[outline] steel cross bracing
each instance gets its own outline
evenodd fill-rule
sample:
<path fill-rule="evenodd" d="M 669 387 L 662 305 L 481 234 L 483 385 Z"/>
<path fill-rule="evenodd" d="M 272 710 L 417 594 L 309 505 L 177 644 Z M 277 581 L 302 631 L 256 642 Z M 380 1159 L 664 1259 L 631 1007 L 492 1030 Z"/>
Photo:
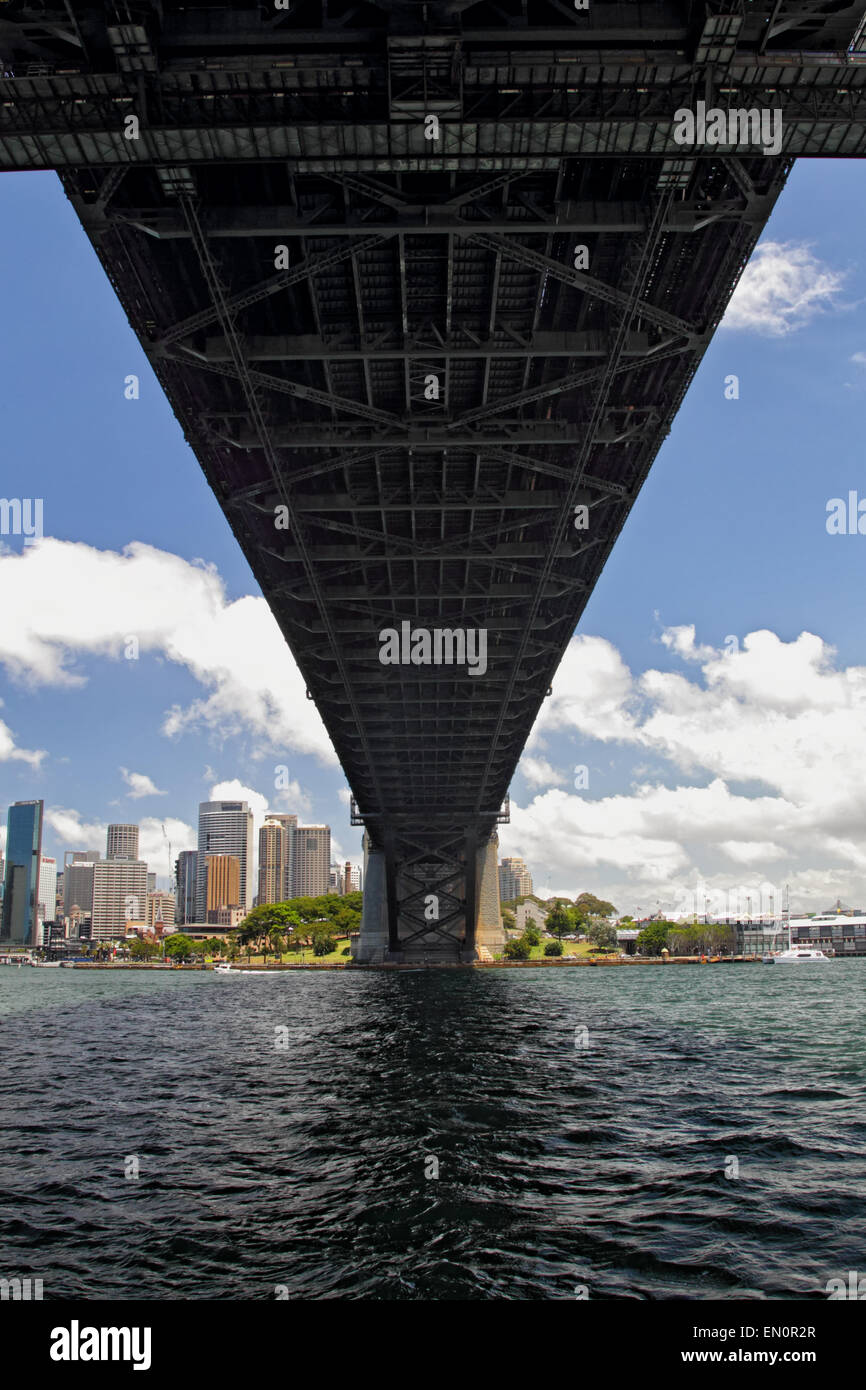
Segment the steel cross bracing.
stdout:
<path fill-rule="evenodd" d="M 582 13 L 559 1 L 426 4 L 308 0 L 287 13 L 251 4 L 48 4 L 37 12 L 11 0 L 0 8 L 0 168 L 56 168 L 287 639 L 329 731 L 374 846 L 386 855 L 391 946 L 433 936 L 473 944 L 476 851 L 490 837 L 520 753 L 560 659 L 789 171 L 793 154 L 866 154 L 866 60 L 862 40 L 865 3 L 661 3 L 636 6 L 596 0 Z M 699 101 L 782 111 L 781 153 L 750 147 L 684 148 L 673 141 L 674 111 Z M 486 668 L 381 664 L 381 631 L 413 628 L 485 631 Z M 419 906 L 433 881 L 442 892 L 439 923 L 430 929 Z"/>

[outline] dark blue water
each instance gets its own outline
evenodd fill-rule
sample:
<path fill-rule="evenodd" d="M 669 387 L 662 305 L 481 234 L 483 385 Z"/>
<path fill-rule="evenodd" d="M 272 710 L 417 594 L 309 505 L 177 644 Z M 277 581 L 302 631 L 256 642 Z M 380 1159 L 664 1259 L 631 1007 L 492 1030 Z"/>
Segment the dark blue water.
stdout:
<path fill-rule="evenodd" d="M 99 973 L 0 968 L 0 1276 L 42 1276 L 45 1298 L 270 1299 L 280 1285 L 293 1297 L 410 1300 L 591 1298 L 595 1299 L 824 1298 L 826 1280 L 862 1266 L 866 1056 L 866 961 L 837 961 L 825 968 L 752 966 L 262 975 Z M 140 1177 L 123 1175 L 134 1157 Z"/>

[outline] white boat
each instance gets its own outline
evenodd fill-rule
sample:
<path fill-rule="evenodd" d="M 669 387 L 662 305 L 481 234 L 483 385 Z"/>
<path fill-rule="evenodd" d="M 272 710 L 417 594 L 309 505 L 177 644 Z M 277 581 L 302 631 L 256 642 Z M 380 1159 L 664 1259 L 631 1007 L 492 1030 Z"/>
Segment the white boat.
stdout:
<path fill-rule="evenodd" d="M 819 963 L 831 963 L 831 958 L 818 948 L 806 943 L 794 945 L 792 938 L 792 927 L 807 924 L 811 926 L 820 926 L 828 919 L 792 919 L 788 917 L 787 924 L 788 945 L 786 950 L 771 953 L 762 957 L 763 963 L 800 964 Z"/>
<path fill-rule="evenodd" d="M 794 946 L 771 957 L 774 963 L 794 964 L 811 963 L 831 963 L 831 958 L 824 954 L 820 949 L 804 946 Z"/>
<path fill-rule="evenodd" d="M 218 973 L 222 974 L 229 973 L 241 973 L 241 972 L 234 970 L 230 963 L 221 963 L 214 966 L 214 973 Z"/>

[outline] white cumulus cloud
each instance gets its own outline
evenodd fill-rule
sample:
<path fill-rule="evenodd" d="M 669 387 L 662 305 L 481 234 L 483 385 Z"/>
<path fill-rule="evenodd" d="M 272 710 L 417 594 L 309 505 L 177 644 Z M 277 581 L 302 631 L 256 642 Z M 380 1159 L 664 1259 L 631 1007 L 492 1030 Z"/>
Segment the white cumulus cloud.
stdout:
<path fill-rule="evenodd" d="M 501 829 L 503 852 L 521 854 L 551 891 L 573 895 L 585 887 L 601 893 L 623 910 L 680 904 L 697 879 L 712 888 L 741 889 L 743 903 L 773 879 L 777 896 L 789 881 L 793 906 L 826 907 L 837 895 L 857 906 L 866 901 L 866 667 L 839 667 L 832 647 L 807 631 L 787 643 L 768 630 L 748 634 L 733 652 L 696 643 L 693 626 L 666 628 L 661 641 L 672 657 L 688 663 L 689 672 L 652 669 L 633 675 L 613 646 L 600 638 L 574 637 L 554 680 L 554 695 L 544 702 L 530 741 L 535 746 L 565 733 L 651 754 L 673 787 L 645 781 L 627 791 L 605 796 L 596 772 L 583 796 L 552 788 L 523 806 L 511 800 L 511 824 Z"/>
<path fill-rule="evenodd" d="M 844 275 L 819 261 L 806 244 L 764 241 L 756 249 L 735 290 L 721 324 L 725 329 L 751 331 L 765 336 L 780 337 L 802 328 L 817 314 L 834 305 L 843 285 Z"/>
<path fill-rule="evenodd" d="M 129 771 L 121 766 L 120 771 L 129 789 L 128 796 L 131 800 L 149 796 L 162 796 L 168 793 L 159 789 L 148 775 Z"/>
<path fill-rule="evenodd" d="M 30 764 L 34 769 L 38 769 L 46 754 L 45 750 L 30 750 L 18 747 L 11 729 L 0 719 L 0 762 L 17 760 Z"/>
<path fill-rule="evenodd" d="M 186 707 L 176 706 L 166 712 L 162 731 L 173 736 L 202 726 L 225 735 L 244 731 L 257 739 L 258 751 L 281 748 L 314 755 L 331 766 L 338 761 L 314 703 L 305 699 L 305 684 L 264 598 L 251 595 L 230 602 L 217 570 L 135 541 L 120 553 L 48 537 L 19 553 L 0 554 L 0 591 L 16 594 L 16 603 L 5 605 L 0 633 L 0 659 L 14 680 L 30 685 L 83 686 L 87 680 L 77 663 L 85 656 L 119 660 L 130 654 L 157 656 L 186 668 L 207 692 Z"/>

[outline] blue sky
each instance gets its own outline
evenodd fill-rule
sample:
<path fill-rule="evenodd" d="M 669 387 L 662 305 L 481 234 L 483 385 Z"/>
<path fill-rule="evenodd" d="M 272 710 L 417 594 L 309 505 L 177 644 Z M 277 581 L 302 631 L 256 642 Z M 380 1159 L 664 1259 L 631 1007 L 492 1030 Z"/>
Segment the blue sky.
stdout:
<path fill-rule="evenodd" d="M 866 904 L 864 696 L 866 647 L 862 614 L 866 537 L 827 535 L 827 499 L 866 489 L 863 422 L 866 409 L 866 165 L 842 161 L 800 161 L 787 185 L 725 324 L 717 335 L 591 600 L 512 790 L 514 817 L 502 835 L 504 852 L 525 853 L 542 892 L 606 891 L 623 911 L 674 903 L 691 884 L 791 883 L 792 902 L 819 909 L 836 897 Z M 20 536 L 0 537 L 0 804 L 37 795 L 47 801 L 49 849 L 98 845 L 108 820 L 141 820 L 152 867 L 167 873 L 164 821 L 176 853 L 192 835 L 198 803 L 218 788 L 251 789 L 259 815 L 266 804 L 330 822 L 340 852 L 357 860 L 360 835 L 348 825 L 344 783 L 294 670 L 255 599 L 258 588 L 55 177 L 47 173 L 0 176 L 0 398 L 3 426 L 2 496 L 44 498 L 45 543 L 24 549 Z M 124 400 L 123 379 L 132 372 L 142 379 L 139 401 Z M 140 659 L 124 659 L 123 638 L 139 635 Z M 725 400 L 724 380 L 738 375 L 740 399 Z M 590 769 L 587 789 L 572 786 L 577 763 Z M 288 768 L 289 790 L 274 790 L 275 767 Z M 725 654 L 727 638 L 737 637 L 741 651 Z"/>

